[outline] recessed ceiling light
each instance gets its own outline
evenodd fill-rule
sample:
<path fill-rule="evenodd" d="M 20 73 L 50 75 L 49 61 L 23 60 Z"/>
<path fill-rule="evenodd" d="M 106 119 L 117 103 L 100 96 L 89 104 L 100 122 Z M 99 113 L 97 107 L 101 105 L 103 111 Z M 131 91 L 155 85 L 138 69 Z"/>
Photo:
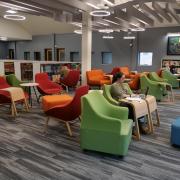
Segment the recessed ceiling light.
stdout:
<path fill-rule="evenodd" d="M 89 13 L 91 14 L 89 15 L 99 17 L 109 16 L 111 13 L 109 11 L 105 10 L 95 10 Z"/>
<path fill-rule="evenodd" d="M 113 31 L 113 29 L 100 29 L 99 32 L 102 33 L 112 33 Z"/>
<path fill-rule="evenodd" d="M 82 30 L 80 29 L 78 30 L 74 30 L 74 33 L 78 34 L 82 34 Z"/>
<path fill-rule="evenodd" d="M 123 39 L 127 40 L 131 40 L 137 38 L 134 36 L 124 36 Z"/>
<path fill-rule="evenodd" d="M 109 24 L 102 22 L 95 22 L 97 23 L 105 26 L 109 26 Z"/>
<path fill-rule="evenodd" d="M 16 21 L 21 20 L 25 20 L 27 18 L 25 16 L 19 15 L 5 15 L 3 16 L 5 19 L 14 20 L 18 20 Z"/>
<path fill-rule="evenodd" d="M 107 35 L 109 36 L 107 36 L 105 35 L 101 38 L 106 39 L 114 39 L 114 37 L 112 36 Z"/>
<path fill-rule="evenodd" d="M 96 9 L 101 9 L 99 7 L 91 3 L 87 2 L 86 3 L 86 4 Z"/>
<path fill-rule="evenodd" d="M 17 12 L 17 11 L 10 9 L 12 10 L 8 10 L 5 12 L 12 14 L 16 14 Z"/>
<path fill-rule="evenodd" d="M 139 31 L 145 31 L 145 29 L 143 28 L 132 28 L 131 31 L 136 31 L 134 32 Z"/>

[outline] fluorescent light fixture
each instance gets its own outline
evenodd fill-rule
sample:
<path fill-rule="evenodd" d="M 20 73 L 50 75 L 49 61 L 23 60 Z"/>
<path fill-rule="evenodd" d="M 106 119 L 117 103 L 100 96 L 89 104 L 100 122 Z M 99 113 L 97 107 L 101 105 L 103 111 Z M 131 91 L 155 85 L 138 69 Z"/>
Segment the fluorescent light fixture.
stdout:
<path fill-rule="evenodd" d="M 6 37 L 0 37 L 0 40 L 5 41 L 9 38 Z"/>
<path fill-rule="evenodd" d="M 134 32 L 141 31 L 145 31 L 145 29 L 143 28 L 133 28 L 130 30 Z"/>
<path fill-rule="evenodd" d="M 109 24 L 102 22 L 95 22 L 97 23 L 105 26 L 109 26 Z"/>
<path fill-rule="evenodd" d="M 17 12 L 17 11 L 10 9 L 12 10 L 8 10 L 5 12 L 12 14 L 16 14 Z"/>
<path fill-rule="evenodd" d="M 113 31 L 113 29 L 102 29 L 98 30 L 100 33 L 112 33 Z"/>
<path fill-rule="evenodd" d="M 82 34 L 82 30 L 80 29 L 78 30 L 74 30 L 74 33 L 78 34 Z"/>
<path fill-rule="evenodd" d="M 124 36 L 123 39 L 127 40 L 131 40 L 137 38 L 134 36 Z"/>
<path fill-rule="evenodd" d="M 104 2 L 111 6 L 115 6 L 114 5 L 111 1 L 107 0 L 103 0 Z"/>
<path fill-rule="evenodd" d="M 3 16 L 5 19 L 14 20 L 18 20 L 16 21 L 21 20 L 25 20 L 27 18 L 25 16 L 19 15 L 5 15 Z"/>
<path fill-rule="evenodd" d="M 107 36 L 105 35 L 101 38 L 106 39 L 114 39 L 114 37 L 112 36 L 107 35 L 109 36 Z"/>
<path fill-rule="evenodd" d="M 86 4 L 96 9 L 101 9 L 99 7 L 91 3 L 87 2 L 86 3 Z"/>
<path fill-rule="evenodd" d="M 180 32 L 175 32 L 177 33 L 168 33 L 168 37 L 179 36 L 180 36 Z"/>
<path fill-rule="evenodd" d="M 82 23 L 76 22 L 71 22 L 70 24 L 80 27 L 82 27 Z"/>
<path fill-rule="evenodd" d="M 116 25 L 121 25 L 113 21 L 106 19 L 102 19 L 105 21 Z"/>
<path fill-rule="evenodd" d="M 109 16 L 111 13 L 109 11 L 105 10 L 95 10 L 91 12 L 90 13 L 91 16 L 100 17 Z"/>

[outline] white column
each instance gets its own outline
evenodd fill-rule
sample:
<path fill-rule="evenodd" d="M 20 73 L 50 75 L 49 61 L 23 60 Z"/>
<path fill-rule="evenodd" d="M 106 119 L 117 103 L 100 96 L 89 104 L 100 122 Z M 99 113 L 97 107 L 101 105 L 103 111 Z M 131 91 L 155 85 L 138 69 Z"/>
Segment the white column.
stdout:
<path fill-rule="evenodd" d="M 86 71 L 91 70 L 91 59 L 92 43 L 92 33 L 91 26 L 92 20 L 91 22 L 91 17 L 88 12 L 83 12 L 82 17 L 82 36 L 81 53 L 81 66 L 82 84 L 86 84 Z"/>

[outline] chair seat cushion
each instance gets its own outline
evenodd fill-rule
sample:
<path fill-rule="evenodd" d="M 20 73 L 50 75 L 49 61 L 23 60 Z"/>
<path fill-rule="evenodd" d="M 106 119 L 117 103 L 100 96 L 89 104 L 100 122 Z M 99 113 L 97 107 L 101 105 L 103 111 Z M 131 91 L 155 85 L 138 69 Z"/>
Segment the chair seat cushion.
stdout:
<path fill-rule="evenodd" d="M 50 89 L 45 89 L 44 91 L 48 94 L 55 94 L 60 93 L 60 88 L 52 88 Z"/>
<path fill-rule="evenodd" d="M 71 101 L 72 101 L 73 97 L 69 96 L 71 95 L 65 94 L 61 94 L 63 95 L 51 95 L 43 96 L 42 101 L 42 106 L 44 111 L 46 111 L 53 107 L 58 105 L 62 105 L 67 103 Z"/>

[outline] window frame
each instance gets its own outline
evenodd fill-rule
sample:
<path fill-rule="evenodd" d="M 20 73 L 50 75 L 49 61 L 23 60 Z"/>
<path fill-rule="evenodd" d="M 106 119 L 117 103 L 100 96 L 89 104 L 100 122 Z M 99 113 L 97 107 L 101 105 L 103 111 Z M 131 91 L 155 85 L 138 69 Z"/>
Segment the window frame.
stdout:
<path fill-rule="evenodd" d="M 147 51 L 139 51 L 138 56 L 138 66 L 143 67 L 143 66 L 146 67 L 151 67 L 153 64 L 153 56 L 154 56 L 153 52 Z M 151 65 L 145 64 L 141 64 L 141 53 L 151 53 L 152 54 Z"/>
<path fill-rule="evenodd" d="M 101 64 L 104 65 L 112 65 L 113 63 L 113 55 L 111 51 L 102 51 L 101 54 Z M 103 54 L 105 54 L 106 53 L 111 53 L 111 63 L 104 63 L 103 60 Z"/>

